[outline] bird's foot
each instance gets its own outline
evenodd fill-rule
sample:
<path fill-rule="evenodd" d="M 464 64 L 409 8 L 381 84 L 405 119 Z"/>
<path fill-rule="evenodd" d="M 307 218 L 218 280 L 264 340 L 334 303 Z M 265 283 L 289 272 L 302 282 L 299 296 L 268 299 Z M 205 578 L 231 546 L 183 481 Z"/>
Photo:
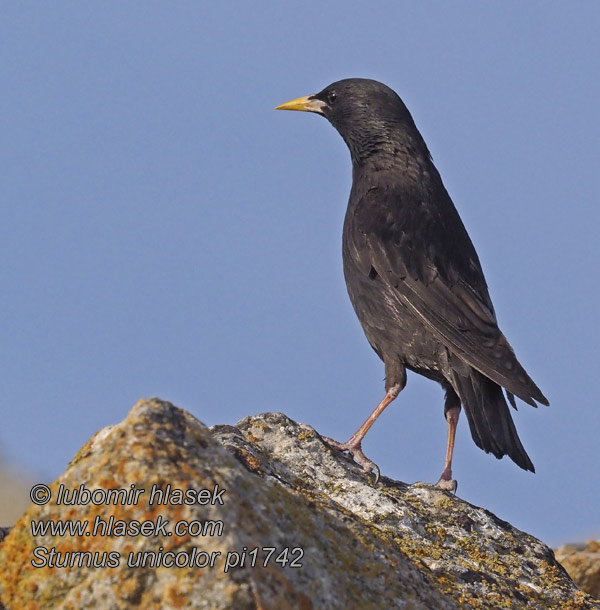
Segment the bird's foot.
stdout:
<path fill-rule="evenodd" d="M 446 468 L 442 473 L 441 477 L 436 484 L 436 486 L 444 490 L 456 493 L 457 488 L 458 484 L 456 480 L 452 479 L 452 474 L 450 469 Z"/>
<path fill-rule="evenodd" d="M 327 445 L 342 452 L 348 452 L 358 464 L 362 467 L 365 472 L 369 475 L 373 472 L 374 476 L 373 484 L 376 485 L 380 476 L 380 471 L 378 466 L 364 454 L 361 446 L 361 442 L 353 442 L 351 439 L 343 444 L 328 437 L 322 437 Z"/>

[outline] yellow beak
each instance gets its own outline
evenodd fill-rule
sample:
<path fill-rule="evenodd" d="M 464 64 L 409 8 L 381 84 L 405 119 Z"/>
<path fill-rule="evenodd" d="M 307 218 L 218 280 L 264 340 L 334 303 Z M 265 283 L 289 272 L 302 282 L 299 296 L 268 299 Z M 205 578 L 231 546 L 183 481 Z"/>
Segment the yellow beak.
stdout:
<path fill-rule="evenodd" d="M 326 104 L 322 101 L 314 98 L 311 96 L 305 96 L 290 101 L 280 105 L 275 108 L 281 110 L 290 110 L 314 112 L 316 113 L 323 114 L 322 109 Z"/>

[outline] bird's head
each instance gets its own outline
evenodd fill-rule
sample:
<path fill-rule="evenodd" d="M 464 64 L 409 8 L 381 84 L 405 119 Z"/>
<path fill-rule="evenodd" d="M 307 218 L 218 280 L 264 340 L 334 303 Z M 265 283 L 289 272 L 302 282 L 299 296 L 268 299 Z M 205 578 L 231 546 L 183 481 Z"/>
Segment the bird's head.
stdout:
<path fill-rule="evenodd" d="M 350 150 L 353 161 L 360 163 L 373 155 L 388 155 L 393 153 L 400 143 L 415 134 L 421 139 L 408 110 L 400 98 L 392 89 L 377 81 L 366 79 L 353 78 L 338 81 L 326 87 L 321 92 L 296 99 L 280 105 L 276 109 L 314 112 L 327 118 L 345 140 Z"/>

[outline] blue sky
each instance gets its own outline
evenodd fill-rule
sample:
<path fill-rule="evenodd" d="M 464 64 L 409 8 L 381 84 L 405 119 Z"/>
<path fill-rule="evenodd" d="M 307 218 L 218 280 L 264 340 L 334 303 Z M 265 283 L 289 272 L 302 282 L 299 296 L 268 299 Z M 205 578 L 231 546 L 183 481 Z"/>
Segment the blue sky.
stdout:
<path fill-rule="evenodd" d="M 49 481 L 60 474 L 77 449 L 100 427 L 120 421 L 139 397 L 157 395 L 187 409 L 207 424 L 232 423 L 249 414 L 276 410 L 343 441 L 355 430 L 383 395 L 383 367 L 364 337 L 347 298 L 341 267 L 341 228 L 351 181 L 349 153 L 334 128 L 313 114 L 274 112 L 274 106 L 347 77 L 373 77 L 393 87 L 409 106 L 480 255 L 501 326 L 526 368 L 551 401 L 551 408 L 520 406 L 515 423 L 538 472 L 532 475 L 483 453 L 471 441 L 465 419 L 460 422 L 454 468 L 460 495 L 552 544 L 600 534 L 597 379 L 599 326 L 598 243 L 600 44 L 597 34 L 600 5 L 594 2 L 443 2 L 215 3 L 201 2 L 5 3 L 0 10 L 1 36 L 0 156 L 1 166 L 0 382 L 3 392 L 0 453 Z M 363 448 L 387 476 L 405 481 L 436 481 L 442 469 L 446 434 L 442 390 L 434 383 L 409 374 L 408 386 L 367 435 Z"/>

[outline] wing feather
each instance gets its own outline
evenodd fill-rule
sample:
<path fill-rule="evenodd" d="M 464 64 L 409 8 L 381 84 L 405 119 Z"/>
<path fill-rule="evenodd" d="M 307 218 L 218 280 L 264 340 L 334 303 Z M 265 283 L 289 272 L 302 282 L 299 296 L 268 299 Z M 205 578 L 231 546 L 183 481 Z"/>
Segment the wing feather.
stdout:
<path fill-rule="evenodd" d="M 408 213 L 403 211 L 401 199 L 394 192 L 371 189 L 364 195 L 367 204 L 356 208 L 358 215 L 361 208 L 370 212 L 369 218 L 357 218 L 357 226 L 361 226 L 361 267 L 374 270 L 393 290 L 398 300 L 407 307 L 454 353 L 478 371 L 527 403 L 537 407 L 535 401 L 548 404 L 546 399 L 518 361 L 511 346 L 499 328 L 479 260 L 471 241 L 445 189 L 443 193 L 447 199 L 443 212 L 422 202 Z M 440 201 L 439 193 L 433 200 Z"/>

